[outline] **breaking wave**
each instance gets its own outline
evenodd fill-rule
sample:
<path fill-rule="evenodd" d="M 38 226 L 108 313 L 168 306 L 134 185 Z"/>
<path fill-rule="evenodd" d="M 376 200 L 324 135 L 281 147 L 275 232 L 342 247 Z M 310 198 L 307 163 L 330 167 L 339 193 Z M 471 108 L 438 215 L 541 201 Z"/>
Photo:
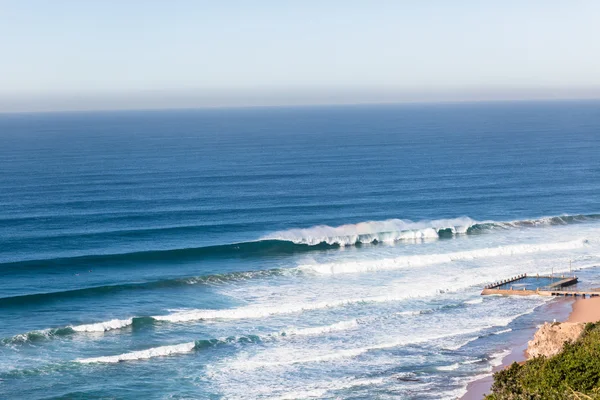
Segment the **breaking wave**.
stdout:
<path fill-rule="evenodd" d="M 482 258 L 528 254 L 532 253 L 570 250 L 583 247 L 589 240 L 582 238 L 573 241 L 541 244 L 528 244 L 512 245 L 448 253 L 402 256 L 393 258 L 364 261 L 355 261 L 300 265 L 292 268 L 277 268 L 262 270 L 235 272 L 192 277 L 169 279 L 148 282 L 101 286 L 54 292 L 29 294 L 0 298 L 0 307 L 21 307 L 27 304 L 42 303 L 65 299 L 91 296 L 108 295 L 124 291 L 130 291 L 149 290 L 198 284 L 203 285 L 219 285 L 231 282 L 282 276 L 297 276 L 305 274 L 328 274 L 357 273 L 408 268 Z"/>
<path fill-rule="evenodd" d="M 311 336 L 320 335 L 352 329 L 359 325 L 358 320 L 354 319 L 353 320 L 343 321 L 330 325 L 307 328 L 295 328 L 265 335 L 250 335 L 235 337 L 235 336 L 217 339 L 206 339 L 174 345 L 155 347 L 143 350 L 136 351 L 113 356 L 107 356 L 79 359 L 75 361 L 82 363 L 115 363 L 119 362 L 140 360 L 186 353 L 223 344 L 242 343 L 252 343 L 289 338 L 299 336 Z"/>
<path fill-rule="evenodd" d="M 159 357 L 177 354 L 189 353 L 195 349 L 196 343 L 194 342 L 185 343 L 176 345 L 156 347 L 150 349 L 121 354 L 116 356 L 109 356 L 90 358 L 80 359 L 76 360 L 81 363 L 115 363 L 125 361 L 129 361 L 147 359 L 155 357 Z"/>
<path fill-rule="evenodd" d="M 0 340 L 0 343 L 6 345 L 35 342 L 47 340 L 51 339 L 55 337 L 66 336 L 74 334 L 76 332 L 70 327 L 64 327 L 60 328 L 52 328 L 41 330 L 37 330 L 21 334 L 16 335 L 12 337 Z"/>
<path fill-rule="evenodd" d="M 65 268 L 87 268 L 91 265 L 97 267 L 105 265 L 120 266 L 172 262 L 192 262 L 202 258 L 212 258 L 259 257 L 267 255 L 284 255 L 353 245 L 387 243 L 428 239 L 448 238 L 456 235 L 485 233 L 500 229 L 507 229 L 574 224 L 600 220 L 600 213 L 587 215 L 566 215 L 504 222 L 490 221 L 477 221 L 467 217 L 426 221 L 415 221 L 396 219 L 363 222 L 334 227 L 325 225 L 320 225 L 303 229 L 291 229 L 268 234 L 254 241 L 217 245 L 204 247 L 141 251 L 128 253 L 88 255 L 49 259 L 14 261 L 0 264 L 0 272 L 5 273 L 15 272 L 22 273 L 24 269 Z"/>
<path fill-rule="evenodd" d="M 294 328 L 274 333 L 263 335 L 252 335 L 214 339 L 207 339 L 175 345 L 163 346 L 111 356 L 96 357 L 76 360 L 81 363 L 115 363 L 125 361 L 131 361 L 187 353 L 204 348 L 223 344 L 240 343 L 252 343 L 283 339 L 298 336 L 313 336 L 354 329 L 360 325 L 360 320 L 354 319 L 323 326 L 304 328 Z M 379 344 L 353 349 L 345 349 L 330 353 L 309 357 L 279 361 L 246 361 L 235 363 L 231 367 L 237 369 L 251 369 L 285 365 L 332 361 L 337 359 L 352 358 L 370 351 L 417 344 L 481 332 L 492 327 L 505 326 L 517 318 L 533 310 L 518 315 L 494 320 L 484 326 L 442 334 L 427 335 L 415 338 Z M 457 349 L 483 336 L 475 336 L 451 349 Z"/>
<path fill-rule="evenodd" d="M 91 324 L 80 325 L 71 327 L 72 330 L 76 332 L 103 332 L 111 330 L 119 329 L 133 324 L 133 318 L 123 320 L 115 319 L 109 321 Z"/>
<path fill-rule="evenodd" d="M 245 359 L 234 362 L 228 365 L 228 368 L 240 370 L 249 370 L 259 368 L 267 368 L 288 365 L 302 364 L 333 361 L 339 359 L 354 358 L 369 352 L 405 346 L 422 344 L 431 341 L 469 334 L 478 332 L 486 328 L 473 328 L 441 334 L 427 335 L 423 335 L 417 338 L 413 338 L 372 345 L 358 348 L 348 349 L 342 349 L 327 353 L 300 358 L 292 358 L 272 361 L 254 360 Z"/>
<path fill-rule="evenodd" d="M 467 217 L 452 219 L 413 222 L 409 220 L 393 219 L 382 221 L 373 221 L 350 224 L 334 227 L 322 225 L 304 229 L 294 229 L 276 232 L 263 238 L 265 240 L 276 240 L 287 241 L 297 244 L 302 244 L 312 246 L 322 244 L 345 246 L 350 245 L 372 243 L 391 243 L 402 240 L 432 239 L 455 234 L 465 234 L 471 226 L 475 225 L 477 222 Z"/>
<path fill-rule="evenodd" d="M 99 323 L 71 326 L 60 328 L 52 328 L 20 334 L 2 340 L 0 343 L 7 345 L 48 340 L 55 337 L 72 335 L 76 333 L 100 333 L 124 328 L 132 326 L 151 324 L 155 321 L 154 317 L 135 317 L 126 319 L 116 319 Z M 314 336 L 353 329 L 357 327 L 361 324 L 361 320 L 357 319 L 351 319 L 324 326 L 297 328 L 299 327 L 291 328 L 277 332 L 270 333 L 262 336 L 256 335 L 249 335 L 216 339 L 209 339 L 197 341 L 198 346 L 207 345 L 214 345 L 220 343 L 263 341 L 272 339 L 297 337 L 304 336 Z"/>
<path fill-rule="evenodd" d="M 321 274 L 360 273 L 374 271 L 391 270 L 428 265 L 446 263 L 462 260 L 470 260 L 481 258 L 527 254 L 541 252 L 547 252 L 569 250 L 583 247 L 587 243 L 587 239 L 578 239 L 567 242 L 561 242 L 545 244 L 532 244 L 512 245 L 449 253 L 403 256 L 394 258 L 369 261 L 355 261 L 334 263 L 314 264 L 303 265 L 298 267 L 303 270 Z"/>

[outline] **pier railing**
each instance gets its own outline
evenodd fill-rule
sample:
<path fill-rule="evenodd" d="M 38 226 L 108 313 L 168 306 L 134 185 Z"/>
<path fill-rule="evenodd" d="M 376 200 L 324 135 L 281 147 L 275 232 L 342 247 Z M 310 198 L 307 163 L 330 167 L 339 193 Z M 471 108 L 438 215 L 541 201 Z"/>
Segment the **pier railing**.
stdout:
<path fill-rule="evenodd" d="M 485 285 L 485 289 L 493 289 L 512 282 L 522 279 L 527 277 L 527 274 L 521 274 L 504 280 L 503 280 L 495 282 L 489 285 Z"/>

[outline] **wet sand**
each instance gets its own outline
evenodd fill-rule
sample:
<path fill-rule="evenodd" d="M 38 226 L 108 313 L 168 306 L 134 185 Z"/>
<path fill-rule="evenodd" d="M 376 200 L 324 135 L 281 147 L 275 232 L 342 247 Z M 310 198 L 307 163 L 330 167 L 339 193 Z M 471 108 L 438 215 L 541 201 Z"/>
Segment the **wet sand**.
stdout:
<path fill-rule="evenodd" d="M 592 298 L 582 299 L 580 298 L 575 301 L 573 305 L 573 310 L 569 316 L 566 322 L 595 322 L 600 321 L 600 297 L 594 297 Z"/>

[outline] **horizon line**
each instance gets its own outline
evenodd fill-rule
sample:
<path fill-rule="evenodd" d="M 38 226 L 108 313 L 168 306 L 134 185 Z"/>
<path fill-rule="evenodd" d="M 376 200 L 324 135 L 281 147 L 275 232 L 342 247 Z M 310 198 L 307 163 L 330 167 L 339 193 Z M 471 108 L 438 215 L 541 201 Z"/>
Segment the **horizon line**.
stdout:
<path fill-rule="evenodd" d="M 258 109 L 282 109 L 305 108 L 347 107 L 368 106 L 391 106 L 414 105 L 435 105 L 468 104 L 511 103 L 546 102 L 589 102 L 600 101 L 600 95 L 591 97 L 555 97 L 551 98 L 545 97 L 517 98 L 460 99 L 440 100 L 416 100 L 386 101 L 326 102 L 278 104 L 256 104 L 222 105 L 176 106 L 171 107 L 167 106 L 143 107 L 101 108 L 63 109 L 0 111 L 0 115 L 46 114 L 60 114 L 126 112 L 194 111 L 209 110 L 235 110 Z"/>

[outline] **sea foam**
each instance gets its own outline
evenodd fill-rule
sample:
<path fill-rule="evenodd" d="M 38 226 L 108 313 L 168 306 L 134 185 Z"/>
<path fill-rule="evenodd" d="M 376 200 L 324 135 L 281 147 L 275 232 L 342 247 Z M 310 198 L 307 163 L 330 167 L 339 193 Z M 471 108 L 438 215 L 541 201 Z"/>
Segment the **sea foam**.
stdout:
<path fill-rule="evenodd" d="M 323 243 L 344 246 L 360 243 L 384 242 L 391 243 L 402 240 L 410 240 L 434 238 L 438 238 L 441 231 L 451 234 L 465 234 L 469 228 L 478 222 L 465 216 L 461 218 L 414 222 L 409 220 L 395 219 L 380 221 L 370 221 L 333 227 L 325 225 L 321 225 L 303 229 L 293 229 L 275 232 L 264 237 L 260 240 L 279 240 L 288 241 L 298 244 L 315 245 Z"/>
<path fill-rule="evenodd" d="M 402 256 L 394 258 L 375 260 L 342 262 L 317 264 L 307 264 L 298 266 L 298 268 L 308 272 L 323 274 L 362 273 L 365 272 L 391 270 L 430 265 L 448 263 L 464 260 L 472 260 L 482 258 L 519 255 L 542 252 L 546 252 L 570 250 L 584 247 L 587 242 L 586 238 L 571 241 L 541 244 L 529 244 L 511 245 L 448 253 Z"/>
<path fill-rule="evenodd" d="M 130 361 L 146 359 L 157 357 L 169 356 L 170 355 L 188 353 L 194 350 L 195 346 L 195 341 L 182 344 L 158 347 L 112 356 L 97 357 L 93 358 L 78 359 L 77 362 L 84 363 L 115 363 L 123 361 Z"/>
<path fill-rule="evenodd" d="M 123 328 L 128 326 L 133 323 L 133 318 L 129 318 L 127 319 L 115 319 L 103 322 L 81 325 L 73 326 L 70 328 L 77 332 L 103 332 L 111 330 Z"/>
<path fill-rule="evenodd" d="M 479 332 L 488 327 L 478 327 L 469 329 L 459 330 L 452 332 L 442 334 L 426 335 L 421 335 L 418 337 L 381 343 L 357 348 L 346 348 L 320 354 L 317 354 L 299 358 L 293 357 L 285 359 L 265 361 L 261 359 L 257 360 L 245 359 L 235 361 L 228 365 L 228 368 L 239 370 L 250 370 L 260 368 L 271 368 L 289 365 L 315 363 L 332 361 L 340 359 L 354 358 L 369 352 L 411 345 L 426 343 L 431 341 Z"/>
<path fill-rule="evenodd" d="M 289 337 L 302 336 L 313 336 L 320 335 L 352 329 L 358 326 L 358 321 L 355 319 L 338 322 L 330 325 L 307 328 L 290 328 L 279 332 L 263 335 L 251 336 L 229 337 L 217 339 L 207 339 L 174 345 L 163 346 L 111 356 L 106 356 L 81 359 L 75 361 L 82 363 L 115 363 L 125 361 L 132 361 L 172 355 L 189 353 L 198 348 L 220 344 L 245 343 L 258 341 L 281 340 Z"/>

